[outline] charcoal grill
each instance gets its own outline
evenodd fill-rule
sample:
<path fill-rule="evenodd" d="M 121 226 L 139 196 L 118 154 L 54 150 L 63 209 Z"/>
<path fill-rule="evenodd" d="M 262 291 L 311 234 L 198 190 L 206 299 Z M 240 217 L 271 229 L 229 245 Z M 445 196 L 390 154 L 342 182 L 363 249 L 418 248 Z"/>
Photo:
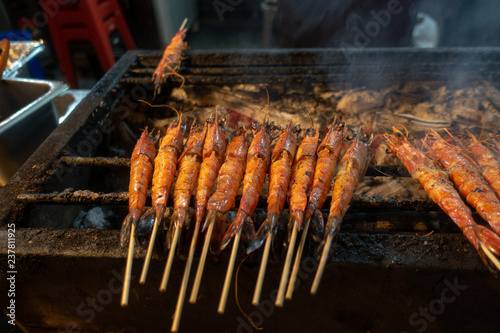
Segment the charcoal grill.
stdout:
<path fill-rule="evenodd" d="M 0 192 L 1 242 L 6 245 L 8 223 L 16 224 L 16 319 L 35 332 L 59 330 L 68 332 L 89 331 L 142 332 L 164 331 L 169 327 L 185 262 L 181 255 L 175 260 L 167 293 L 158 293 L 165 257 L 153 257 L 146 285 L 138 285 L 138 277 L 145 251 L 136 249 L 129 307 L 119 307 L 120 276 L 125 264 L 126 250 L 119 247 L 119 226 L 127 211 L 128 157 L 135 142 L 127 142 L 119 120 L 130 120 L 130 110 L 142 107 L 138 99 L 153 100 L 153 89 L 149 79 L 161 56 L 160 52 L 129 51 L 101 80 L 62 125 L 58 127 Z M 430 200 L 358 196 L 354 198 L 343 224 L 335 254 L 327 267 L 317 296 L 308 295 L 315 263 L 310 250 L 298 279 L 301 283 L 292 300 L 279 309 L 270 304 L 280 280 L 282 263 L 269 263 L 260 308 L 251 307 L 250 302 L 258 271 L 258 255 L 242 266 L 238 279 L 239 302 L 255 323 L 269 332 L 335 331 L 342 332 L 414 332 L 424 328 L 430 331 L 495 331 L 499 326 L 500 284 L 485 268 L 475 251 L 449 219 Z M 189 52 L 183 72 L 188 87 L 230 86 L 240 84 L 280 85 L 294 89 L 343 89 L 361 85 L 375 87 L 388 84 L 410 82 L 438 82 L 459 87 L 483 79 L 494 85 L 500 83 L 500 48 L 423 50 L 402 49 L 294 50 L 232 52 Z M 202 330 L 213 332 L 251 332 L 256 331 L 238 310 L 234 298 L 230 298 L 225 316 L 217 315 L 216 310 L 226 268 L 227 254 L 219 263 L 208 261 L 200 291 L 200 299 L 196 305 L 185 304 L 180 330 L 186 332 Z M 112 228 L 108 230 L 71 229 L 71 224 L 78 212 L 98 206 L 113 212 Z M 408 177 L 399 167 L 375 166 L 368 169 L 368 176 L 380 175 L 378 169 L 393 177 Z M 464 287 L 455 290 L 453 301 L 439 302 L 450 283 Z M 174 84 L 169 83 L 154 104 L 166 102 Z M 154 110 L 134 123 L 149 126 L 148 118 Z M 5 282 L 8 269 L 4 260 L 0 276 Z M 265 197 L 258 208 L 265 209 Z M 132 129 L 139 134 L 139 125 Z M 6 255 L 5 245 L 0 251 Z"/>

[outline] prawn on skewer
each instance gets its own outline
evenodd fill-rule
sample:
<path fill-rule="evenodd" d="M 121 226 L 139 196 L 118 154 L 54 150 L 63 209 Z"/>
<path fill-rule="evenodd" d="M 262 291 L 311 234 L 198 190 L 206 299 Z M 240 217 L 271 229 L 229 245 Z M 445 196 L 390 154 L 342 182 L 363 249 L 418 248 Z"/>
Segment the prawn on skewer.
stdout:
<path fill-rule="evenodd" d="M 156 141 L 148 131 L 146 126 L 132 153 L 130 165 L 129 200 L 129 213 L 124 220 L 121 229 L 121 243 L 122 247 L 126 246 L 127 237 L 129 240 L 129 248 L 127 258 L 121 305 L 125 307 L 128 303 L 133 256 L 135 227 L 141 216 L 145 205 L 148 187 L 152 177 L 154 161 L 156 153 L 155 143 Z"/>
<path fill-rule="evenodd" d="M 191 196 L 196 185 L 202 160 L 202 153 L 207 127 L 207 122 L 202 129 L 195 121 L 191 127 L 190 133 L 184 150 L 182 154 L 179 158 L 178 172 L 173 194 L 174 198 L 174 207 L 171 224 L 167 238 L 167 245 L 170 249 L 160 287 L 160 291 L 165 291 L 169 277 L 174 255 L 176 250 L 177 243 L 187 215 Z"/>
<path fill-rule="evenodd" d="M 482 175 L 484 179 L 495 193 L 498 199 L 500 199 L 500 157 L 496 156 L 489 148 L 484 145 L 479 141 L 468 131 L 469 140 L 465 142 L 465 148 L 466 152 L 478 165 L 480 169 Z M 497 230 L 497 234 L 499 233 Z"/>
<path fill-rule="evenodd" d="M 460 229 L 469 241 L 477 250 L 482 260 L 491 271 L 500 270 L 500 262 L 496 256 L 500 256 L 500 239 L 491 231 L 482 225 L 477 225 L 473 219 L 469 208 L 465 204 L 449 179 L 447 174 L 436 162 L 421 151 L 410 144 L 406 137 L 400 131 L 393 127 L 394 135 L 384 134 L 390 148 L 389 152 L 394 152 L 411 175 L 413 179 L 420 183 L 431 199 L 440 206 Z"/>
<path fill-rule="evenodd" d="M 338 236 L 342 220 L 347 210 L 355 188 L 360 180 L 364 177 L 373 153 L 370 148 L 372 142 L 373 136 L 367 133 L 362 134 L 362 130 L 360 129 L 355 139 L 339 163 L 338 172 L 335 178 L 329 215 L 325 230 L 325 236 L 319 248 L 323 248 L 321 257 L 311 290 L 311 294 L 316 294 L 324 270 L 331 245 L 335 242 Z"/>
<path fill-rule="evenodd" d="M 500 235 L 500 202 L 481 175 L 475 164 L 457 148 L 446 142 L 436 131 L 431 129 L 428 134 L 425 140 L 425 144 L 428 149 L 428 154 L 439 162 L 446 170 L 460 193 L 472 207 L 474 207 L 480 216 L 487 221 L 496 233 Z"/>
<path fill-rule="evenodd" d="M 189 302 L 194 304 L 196 301 L 207 255 L 210 244 L 212 244 L 212 248 L 218 251 L 225 229 L 225 221 L 224 214 L 235 206 L 235 199 L 244 176 L 248 146 L 245 128 L 241 127 L 235 131 L 227 147 L 224 164 L 221 166 L 217 180 L 217 188 L 208 201 L 207 206 L 208 213 L 201 231 L 206 231 L 204 243 Z M 214 237 L 212 236 L 215 229 Z"/>
<path fill-rule="evenodd" d="M 317 226 L 319 230 L 315 230 L 314 234 L 322 234 L 324 227 L 321 214 L 319 212 L 325 201 L 328 193 L 331 187 L 332 182 L 336 169 L 338 160 L 342 146 L 345 125 L 343 122 L 330 125 L 325 138 L 318 148 L 317 155 L 317 160 L 313 183 L 309 197 L 307 207 L 305 213 L 305 220 L 307 221 L 313 217 L 319 218 Z"/>
<path fill-rule="evenodd" d="M 181 88 L 184 84 L 185 80 L 178 72 L 181 66 L 182 54 L 187 49 L 187 44 L 184 40 L 186 36 L 187 28 L 183 28 L 187 20 L 185 19 L 179 30 L 171 40 L 171 43 L 166 48 L 159 64 L 153 73 L 152 78 L 155 88 L 154 96 L 161 92 L 161 87 L 169 76 L 178 76 L 182 81 Z"/>
<path fill-rule="evenodd" d="M 196 220 L 188 256 L 180 289 L 177 303 L 171 330 L 173 332 L 177 332 L 179 325 L 181 315 L 191 267 L 195 252 L 199 231 L 205 212 L 206 204 L 212 190 L 219 170 L 223 162 L 226 145 L 226 140 L 224 136 L 225 129 L 223 128 L 224 122 L 219 122 L 217 112 L 207 121 L 208 127 L 203 148 L 203 161 L 201 165 L 197 187 L 196 195 L 195 212 Z"/>
<path fill-rule="evenodd" d="M 258 277 L 252 304 L 258 306 L 271 244 L 274 239 L 278 226 L 278 222 L 285 203 L 292 170 L 292 166 L 297 146 L 298 135 L 301 131 L 299 126 L 292 128 L 291 122 L 278 138 L 272 152 L 271 163 L 269 174 L 270 181 L 269 186 L 267 213 L 267 218 L 263 223 L 255 236 L 247 248 L 247 254 L 261 247 L 265 239 L 265 248 L 261 263 Z"/>
<path fill-rule="evenodd" d="M 169 192 L 176 172 L 177 162 L 183 146 L 183 142 L 182 117 L 179 115 L 177 120 L 170 124 L 165 135 L 160 141 L 158 152 L 154 162 L 154 170 L 152 184 L 152 204 L 155 211 L 155 218 L 148 249 L 144 263 L 139 283 L 144 284 L 145 282 L 154 245 L 158 228 L 163 218 L 166 209 Z"/>
<path fill-rule="evenodd" d="M 335 172 L 342 145 L 345 127 L 343 122 L 336 124 L 335 121 L 329 127 L 325 138 L 318 148 L 317 153 L 317 158 L 312 187 L 304 217 L 306 222 L 299 245 L 286 294 L 286 299 L 291 299 L 294 291 L 297 276 L 309 226 L 313 217 L 316 222 L 312 232 L 313 237 L 318 237 L 323 234 L 324 224 L 320 210 L 326 199 L 329 189 L 330 191 L 333 176 Z"/>
<path fill-rule="evenodd" d="M 309 129 L 298 148 L 294 161 L 290 185 L 289 203 L 290 221 L 289 226 L 292 230 L 282 274 L 275 303 L 277 307 L 282 307 L 284 302 L 286 286 L 288 281 L 289 274 L 295 246 L 297 235 L 303 224 L 304 212 L 307 206 L 308 195 L 313 181 L 316 162 L 316 152 L 319 141 L 319 131 L 311 129 Z"/>
<path fill-rule="evenodd" d="M 246 167 L 243 182 L 243 190 L 239 208 L 235 219 L 226 232 L 223 238 L 221 249 L 225 248 L 233 237 L 236 236 L 234 243 L 221 297 L 218 310 L 219 313 L 224 313 L 231 279 L 242 230 L 247 220 L 253 213 L 258 203 L 259 195 L 263 186 L 269 166 L 271 155 L 271 146 L 272 136 L 271 131 L 274 125 L 265 121 L 259 125 L 256 121 L 253 125 L 254 138 L 253 138 L 248 151 Z"/>

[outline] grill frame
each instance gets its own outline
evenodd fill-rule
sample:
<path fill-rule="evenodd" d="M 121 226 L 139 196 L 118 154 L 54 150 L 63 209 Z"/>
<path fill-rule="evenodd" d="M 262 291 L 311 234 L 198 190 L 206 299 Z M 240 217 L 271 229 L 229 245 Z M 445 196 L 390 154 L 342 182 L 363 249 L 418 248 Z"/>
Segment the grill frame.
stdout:
<path fill-rule="evenodd" d="M 407 317 L 438 297 L 436 291 L 445 287 L 444 281 L 457 279 L 472 291 L 440 316 L 438 322 L 451 331 L 476 328 L 491 329 L 499 324 L 492 311 L 499 306 L 500 287 L 486 270 L 472 247 L 448 220 L 435 227 L 444 231 L 427 236 L 424 245 L 421 237 L 429 230 L 397 232 L 370 225 L 352 228 L 353 220 L 341 231 L 337 252 L 323 278 L 321 289 L 327 295 L 309 296 L 307 287 L 300 288 L 295 299 L 266 319 L 266 331 L 288 331 L 315 328 L 319 331 L 363 329 L 377 331 L 415 329 Z M 169 323 L 167 313 L 173 313 L 174 300 L 169 303 L 164 295 L 157 292 L 159 275 L 165 260 L 156 255 L 153 259 L 149 280 L 144 288 L 133 282 L 131 304 L 127 309 L 119 308 L 117 294 L 102 312 L 96 310 L 94 319 L 89 322 L 77 309 L 87 297 L 95 297 L 107 284 L 125 264 L 126 250 L 119 247 L 119 230 L 96 231 L 92 230 L 29 228 L 21 226 L 16 235 L 19 261 L 19 298 L 25 300 L 18 308 L 20 322 L 37 329 L 65 329 L 69 324 L 87 330 L 141 331 L 145 328 L 155 332 L 158 325 L 145 320 L 150 316 L 163 326 Z M 416 49 L 295 50 L 220 52 L 194 51 L 188 53 L 185 72 L 186 84 L 215 84 L 256 83 L 281 83 L 288 79 L 294 84 L 330 85 L 332 81 L 341 83 L 335 87 L 341 89 L 359 84 L 375 85 L 379 82 L 410 81 L 451 81 L 448 70 L 464 60 L 467 64 L 454 71 L 452 77 L 466 77 L 472 80 L 487 77 L 490 82 L 500 82 L 500 48 L 417 50 Z M 156 64 L 162 55 L 159 51 L 128 51 L 99 82 L 66 120 L 47 139 L 0 192 L 0 224 L 3 231 L 9 223 L 23 216 L 25 207 L 17 201 L 18 195 L 42 193 L 45 185 L 59 177 L 53 170 L 60 170 L 63 152 L 89 123 L 98 123 L 106 109 L 122 94 L 121 88 L 137 84 L 134 69 L 144 63 Z M 234 330 L 242 326 L 239 312 L 232 306 L 224 317 L 217 316 L 215 310 L 226 265 L 209 263 L 206 270 L 199 303 L 195 306 L 186 305 L 180 330 L 197 329 L 202 322 L 214 330 Z M 258 255 L 243 268 L 240 284 L 240 304 L 249 304 L 257 272 Z M 263 295 L 269 295 L 278 283 L 282 264 L 269 263 Z M 173 280 L 168 296 L 175 299 L 185 260 L 177 258 L 174 264 Z M 408 292 L 410 299 L 396 293 L 381 296 L 377 286 L 365 286 L 370 273 L 382 286 L 380 290 L 390 292 L 392 284 L 400 292 Z M 490 292 L 482 310 L 470 308 L 467 303 L 480 296 L 485 285 Z M 57 317 L 41 309 L 38 299 L 60 302 L 54 308 Z M 364 302 L 365 295 L 355 288 L 355 280 L 368 295 L 378 295 L 381 305 L 374 299 Z M 134 271 L 139 272 L 144 252 L 136 249 Z M 360 205 L 349 212 L 353 217 L 360 216 L 365 201 L 359 199 Z M 309 320 L 299 320 L 305 309 L 315 311 Z M 422 202 L 422 211 L 434 211 L 428 202 Z M 44 280 L 36 295 L 29 290 Z M 352 298 L 346 310 L 342 305 L 350 293 Z M 7 233 L 2 231 L 0 239 L 6 243 Z M 401 316 L 391 322 L 391 312 Z M 341 287 L 346 290 L 329 289 L 328 285 Z M 2 266 L 1 278 L 5 278 L 6 268 Z M 65 276 L 66 270 L 71 270 L 72 279 Z M 339 304 L 329 304 L 329 298 L 337 300 Z M 466 313 L 472 313 L 470 322 L 465 319 Z M 365 72 L 374 66 L 379 72 Z M 337 314 L 334 318 L 327 317 L 331 311 Z M 122 168 L 126 162 L 122 160 L 117 162 Z M 357 315 L 361 317 L 359 325 L 355 323 Z M 351 283 L 347 279 L 352 273 L 354 277 Z M 302 282 L 309 284 L 312 276 Z M 384 65 L 389 58 L 391 65 Z M 363 304 L 356 309 L 356 302 Z M 58 290 L 54 295 L 50 288 Z M 442 219 L 442 214 L 433 219 Z"/>

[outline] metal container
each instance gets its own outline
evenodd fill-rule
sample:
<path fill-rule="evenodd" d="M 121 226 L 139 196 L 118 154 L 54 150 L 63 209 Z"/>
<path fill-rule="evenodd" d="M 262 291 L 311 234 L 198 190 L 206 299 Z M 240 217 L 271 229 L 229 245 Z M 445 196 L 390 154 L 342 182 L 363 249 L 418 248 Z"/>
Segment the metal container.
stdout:
<path fill-rule="evenodd" d="M 0 183 L 2 187 L 14 174 L 17 170 L 58 125 L 58 116 L 52 99 L 68 89 L 68 85 L 61 82 L 14 78 L 16 79 L 3 80 L 0 84 Z"/>

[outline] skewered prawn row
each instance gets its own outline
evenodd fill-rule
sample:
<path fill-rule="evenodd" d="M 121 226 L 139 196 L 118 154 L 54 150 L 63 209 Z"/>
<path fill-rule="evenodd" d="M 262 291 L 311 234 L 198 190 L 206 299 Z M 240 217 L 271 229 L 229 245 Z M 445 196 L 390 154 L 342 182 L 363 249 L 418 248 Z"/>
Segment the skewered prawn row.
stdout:
<path fill-rule="evenodd" d="M 303 226 L 302 240 L 297 251 L 296 264 L 301 259 L 304 242 L 310 223 L 316 223 L 314 236 L 327 239 L 322 256 L 326 259 L 328 249 L 338 233 L 340 223 L 346 211 L 355 186 L 364 173 L 371 154 L 369 148 L 371 141 L 370 136 L 359 133 L 340 163 L 334 187 L 330 215 L 325 229 L 320 210 L 330 189 L 340 155 L 345 125 L 335 122 L 330 126 L 322 143 L 318 147 L 319 133 L 309 130 L 298 149 L 298 130 L 290 125 L 283 132 L 272 150 L 272 132 L 276 127 L 266 122 L 253 125 L 254 136 L 247 153 L 247 142 L 244 129 L 238 129 L 229 144 L 222 164 L 226 142 L 222 128 L 215 114 L 203 127 L 193 126 L 186 146 L 179 160 L 178 174 L 174 192 L 174 212 L 170 232 L 172 239 L 167 267 L 171 265 L 181 228 L 188 213 L 189 202 L 196 186 L 195 228 L 190 250 L 191 262 L 195 251 L 198 232 L 208 229 L 190 300 L 195 303 L 210 242 L 215 253 L 227 246 L 232 237 L 236 236 L 226 277 L 230 282 L 242 232 L 251 237 L 247 251 L 256 250 L 266 238 L 266 248 L 270 243 L 290 185 L 290 228 L 297 234 Z M 391 151 L 397 154 L 414 179 L 420 182 L 431 198 L 450 216 L 477 250 L 489 269 L 500 269 L 500 264 L 497 258 L 500 254 L 500 238 L 488 229 L 475 223 L 468 208 L 463 202 L 448 178 L 448 174 L 432 159 L 409 143 L 405 136 L 394 128 L 395 135 L 386 135 Z M 127 224 L 131 229 L 137 222 L 138 210 L 143 211 L 148 184 L 152 174 L 155 151 L 154 140 L 144 132 L 131 159 L 130 213 L 124 221 L 123 237 Z M 153 178 L 153 203 L 157 220 L 162 217 L 169 186 L 155 170 L 169 165 L 169 172 L 163 178 L 173 179 L 177 158 L 182 148 L 180 119 L 170 126 L 166 137 L 161 140 Z M 450 177 L 463 181 L 464 195 L 480 195 L 473 200 L 484 206 L 485 220 L 490 208 L 491 194 L 486 195 L 487 184 L 472 190 L 467 184 L 475 181 L 467 171 L 473 167 L 465 166 L 461 160 L 452 160 L 453 151 L 449 152 L 450 146 L 432 130 L 425 142 L 436 160 L 450 161 Z M 268 204 L 268 217 L 255 237 L 252 218 L 270 164 L 270 180 Z M 227 231 L 224 230 L 224 214 L 234 206 L 240 183 L 243 183 L 243 192 L 237 216 Z M 176 331 L 189 276 L 190 260 L 188 261 L 172 329 Z M 228 289 L 231 284 L 226 282 L 218 312 L 224 312 Z M 477 153 L 479 145 L 474 138 L 468 142 L 467 154 Z M 291 298 L 291 292 L 295 288 L 293 271 L 286 298 Z M 312 293 L 317 289 L 322 270 L 318 270 Z M 280 296 L 285 293 L 281 283 L 276 302 L 281 306 Z M 166 268 L 162 284 L 165 289 L 169 272 Z M 492 162 L 488 159 L 484 166 L 480 164 L 483 173 Z M 215 191 L 210 197 L 217 173 L 220 168 Z M 286 257 L 293 255 L 294 247 L 291 243 Z M 254 304 L 258 303 L 259 290 L 255 289 Z M 454 178 L 453 170 L 459 170 L 462 174 Z M 495 229 L 500 223 L 495 219 L 492 225 Z M 265 273 L 264 260 L 260 270 Z M 201 229 L 206 210 L 207 216 Z M 288 272 L 284 271 L 285 283 Z M 151 218 L 145 213 L 144 218 Z"/>
<path fill-rule="evenodd" d="M 493 191 L 482 177 L 479 171 L 474 164 L 458 147 L 454 147 L 443 139 L 436 131 L 431 129 L 426 137 L 425 144 L 428 148 L 429 155 L 438 161 L 445 169 L 460 193 L 465 199 L 492 228 L 498 234 L 500 234 L 500 202 Z"/>
<path fill-rule="evenodd" d="M 388 134 L 385 135 L 390 148 L 390 152 L 395 153 L 405 167 L 409 172 L 414 180 L 419 182 L 432 200 L 441 207 L 453 221 L 461 230 L 472 245 L 475 247 L 486 266 L 492 271 L 500 270 L 500 262 L 496 256 L 500 256 L 500 238 L 494 233 L 485 227 L 475 223 L 470 210 L 465 204 L 449 179 L 447 172 L 442 169 L 437 163 L 423 152 L 411 144 L 401 131 L 393 127 L 394 135 Z"/>

